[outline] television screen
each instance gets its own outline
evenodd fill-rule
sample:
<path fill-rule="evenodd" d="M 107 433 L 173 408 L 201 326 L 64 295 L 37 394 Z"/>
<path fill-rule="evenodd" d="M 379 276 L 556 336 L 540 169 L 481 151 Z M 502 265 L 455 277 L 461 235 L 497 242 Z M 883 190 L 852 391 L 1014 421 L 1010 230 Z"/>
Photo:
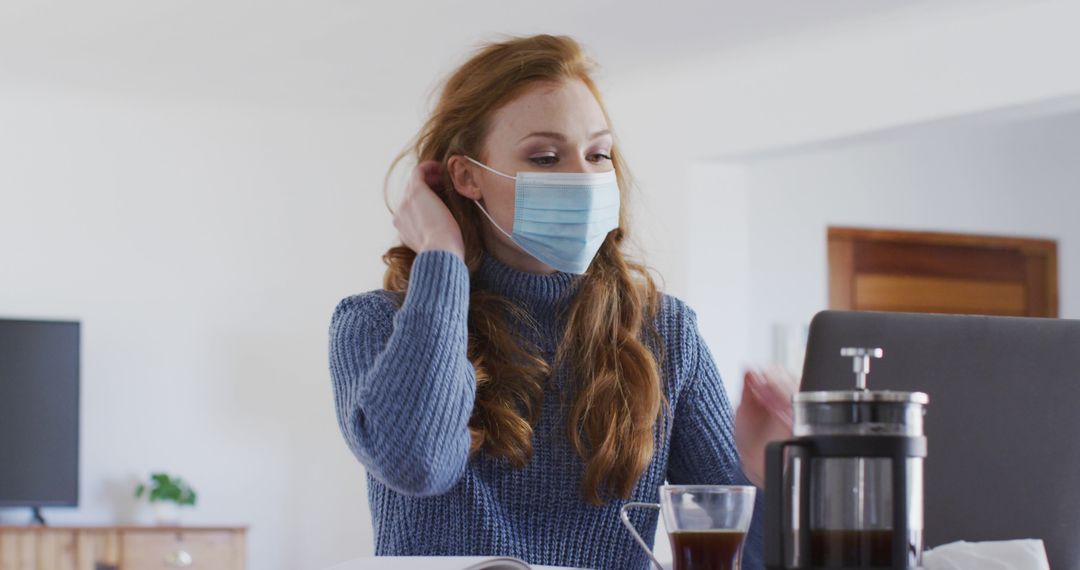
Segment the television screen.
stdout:
<path fill-rule="evenodd" d="M 0 319 L 0 506 L 78 506 L 79 433 L 80 324 L 76 322 Z"/>

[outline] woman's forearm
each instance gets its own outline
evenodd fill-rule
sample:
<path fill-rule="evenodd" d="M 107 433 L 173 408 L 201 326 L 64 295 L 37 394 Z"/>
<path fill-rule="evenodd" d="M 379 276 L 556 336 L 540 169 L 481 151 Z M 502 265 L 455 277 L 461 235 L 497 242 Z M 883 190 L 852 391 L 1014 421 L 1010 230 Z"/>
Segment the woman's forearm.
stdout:
<path fill-rule="evenodd" d="M 345 299 L 336 310 L 331 325 L 330 360 L 339 424 L 352 451 L 378 479 L 401 492 L 414 495 L 431 495 L 445 492 L 459 480 L 468 459 L 470 440 L 468 425 L 475 394 L 475 372 L 466 355 L 469 273 L 462 260 L 446 250 L 420 253 L 413 264 L 408 292 L 401 308 L 396 310 L 392 301 L 375 292 Z"/>

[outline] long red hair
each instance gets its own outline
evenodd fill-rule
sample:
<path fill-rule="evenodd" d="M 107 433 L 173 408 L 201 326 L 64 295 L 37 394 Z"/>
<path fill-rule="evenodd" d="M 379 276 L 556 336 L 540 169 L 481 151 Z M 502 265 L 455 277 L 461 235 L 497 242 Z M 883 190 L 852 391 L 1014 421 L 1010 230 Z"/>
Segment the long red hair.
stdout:
<path fill-rule="evenodd" d="M 656 426 L 667 408 L 658 364 L 663 355 L 654 324 L 660 296 L 647 268 L 626 258 L 621 250 L 627 235 L 625 210 L 628 174 L 615 144 L 611 156 L 624 200 L 618 228 L 610 232 L 582 279 L 566 313 L 567 327 L 557 350 L 555 366 L 567 365 L 574 383 L 568 411 L 567 434 L 572 447 L 585 463 L 581 493 L 589 503 L 600 504 L 614 496 L 627 498 L 653 457 Z M 581 80 L 605 109 L 599 92 L 589 75 L 593 64 L 576 41 L 564 36 L 536 35 L 487 44 L 447 78 L 433 112 L 413 141 L 392 163 L 386 179 L 402 159 L 412 154 L 418 161 L 437 160 L 444 165 L 452 155 L 482 156 L 483 145 L 494 111 L 537 84 Z M 516 468 L 525 465 L 533 455 L 532 437 L 543 403 L 543 384 L 553 369 L 516 328 L 532 320 L 513 300 L 475 288 L 470 292 L 468 356 L 477 372 L 476 400 L 469 424 L 473 451 L 507 458 Z M 481 229 L 485 221 L 468 199 L 456 192 L 446 167 L 442 186 L 434 189 L 460 225 L 464 240 L 466 264 L 472 274 L 479 266 L 484 248 Z M 399 293 L 406 292 L 415 251 L 396 245 L 382 256 L 387 265 L 383 287 Z"/>

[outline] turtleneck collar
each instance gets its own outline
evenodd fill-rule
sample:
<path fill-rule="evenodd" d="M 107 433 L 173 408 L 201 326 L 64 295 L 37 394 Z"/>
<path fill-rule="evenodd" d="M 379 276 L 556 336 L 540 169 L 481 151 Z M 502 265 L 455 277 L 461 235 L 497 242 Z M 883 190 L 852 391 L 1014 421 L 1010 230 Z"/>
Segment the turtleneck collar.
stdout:
<path fill-rule="evenodd" d="M 489 253 L 483 252 L 481 262 L 475 274 L 481 287 L 517 301 L 532 309 L 540 310 L 561 308 L 573 295 L 583 276 L 559 271 L 547 274 L 530 273 L 513 268 L 500 261 Z"/>

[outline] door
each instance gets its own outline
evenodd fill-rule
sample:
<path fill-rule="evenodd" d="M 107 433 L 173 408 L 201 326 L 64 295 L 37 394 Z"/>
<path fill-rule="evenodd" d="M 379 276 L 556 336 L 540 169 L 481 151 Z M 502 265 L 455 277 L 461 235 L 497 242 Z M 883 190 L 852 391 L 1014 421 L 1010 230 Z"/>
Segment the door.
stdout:
<path fill-rule="evenodd" d="M 828 231 L 829 304 L 832 309 L 1051 317 L 1058 317 L 1057 250 L 1056 241 L 1008 237 L 830 227 Z"/>

